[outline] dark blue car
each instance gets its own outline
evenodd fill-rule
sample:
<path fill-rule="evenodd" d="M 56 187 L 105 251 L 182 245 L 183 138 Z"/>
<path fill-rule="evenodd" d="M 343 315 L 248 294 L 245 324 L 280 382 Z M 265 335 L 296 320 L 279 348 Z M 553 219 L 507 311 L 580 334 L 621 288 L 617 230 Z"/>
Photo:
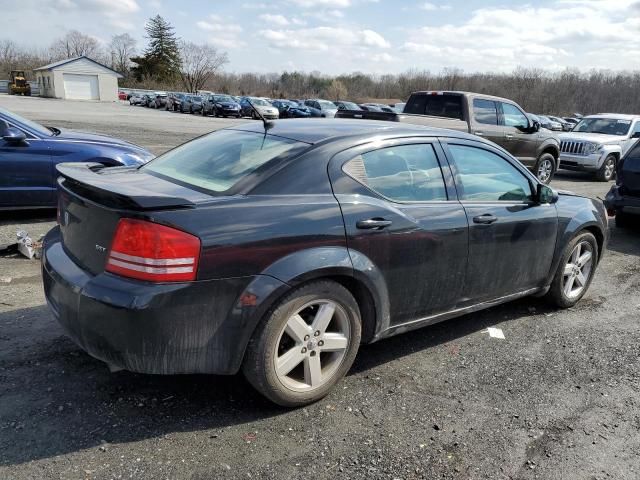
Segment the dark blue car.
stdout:
<path fill-rule="evenodd" d="M 129 166 L 142 164 L 154 157 L 151 153 L 141 147 L 111 137 L 43 126 L 0 108 L 0 210 L 23 208 L 43 208 L 56 206 L 56 164 L 64 162 L 96 162 L 109 166 Z"/>

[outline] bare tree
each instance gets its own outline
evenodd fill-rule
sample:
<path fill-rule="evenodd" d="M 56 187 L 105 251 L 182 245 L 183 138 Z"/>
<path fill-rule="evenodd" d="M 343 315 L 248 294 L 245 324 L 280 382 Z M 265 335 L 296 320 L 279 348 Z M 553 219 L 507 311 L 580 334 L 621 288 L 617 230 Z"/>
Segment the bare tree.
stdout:
<path fill-rule="evenodd" d="M 330 84 L 326 90 L 326 94 L 329 99 L 337 101 L 344 100 L 347 95 L 347 89 L 343 83 L 339 80 L 333 79 Z"/>
<path fill-rule="evenodd" d="M 203 88 L 206 83 L 213 77 L 224 64 L 228 63 L 228 57 L 226 52 L 220 52 L 213 46 L 204 44 L 199 45 L 192 42 L 182 41 L 180 44 L 180 54 L 182 63 L 181 72 L 182 81 L 185 89 L 190 92 L 195 92 Z"/>
<path fill-rule="evenodd" d="M 62 59 L 83 56 L 93 57 L 102 56 L 99 43 L 96 39 L 88 35 L 82 33 L 76 30 L 70 30 L 61 38 L 53 42 L 51 49 L 52 55 L 58 59 Z"/>
<path fill-rule="evenodd" d="M 111 57 L 111 67 L 122 74 L 127 78 L 130 71 L 131 61 L 130 59 L 136 54 L 136 40 L 127 33 L 119 35 L 114 35 L 108 47 Z"/>

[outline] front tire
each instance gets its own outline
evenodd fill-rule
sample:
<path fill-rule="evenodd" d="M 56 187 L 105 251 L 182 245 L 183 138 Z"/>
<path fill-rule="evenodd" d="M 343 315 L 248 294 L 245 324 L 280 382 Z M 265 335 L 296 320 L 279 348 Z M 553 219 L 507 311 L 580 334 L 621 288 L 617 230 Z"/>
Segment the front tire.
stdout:
<path fill-rule="evenodd" d="M 539 181 L 547 185 L 551 182 L 556 170 L 556 159 L 552 154 L 548 153 L 543 153 L 538 159 L 535 165 L 534 169 L 534 173 Z"/>
<path fill-rule="evenodd" d="M 595 273 L 598 262 L 598 245 L 595 236 L 588 232 L 583 232 L 570 241 L 565 248 L 559 265 L 548 293 L 548 298 L 557 306 L 561 308 L 569 308 L 575 305 L 584 295 L 588 289 Z"/>
<path fill-rule="evenodd" d="M 605 182 L 611 181 L 615 178 L 616 170 L 616 166 L 617 160 L 615 155 L 611 154 L 606 157 L 606 158 L 602 165 L 596 174 L 596 178 L 598 181 Z"/>
<path fill-rule="evenodd" d="M 322 280 L 307 284 L 289 293 L 269 312 L 258 326 L 247 348 L 243 371 L 248 381 L 262 394 L 275 403 L 287 407 L 298 407 L 320 400 L 345 376 L 354 361 L 361 339 L 361 324 L 359 308 L 354 298 L 346 288 L 333 281 Z"/>

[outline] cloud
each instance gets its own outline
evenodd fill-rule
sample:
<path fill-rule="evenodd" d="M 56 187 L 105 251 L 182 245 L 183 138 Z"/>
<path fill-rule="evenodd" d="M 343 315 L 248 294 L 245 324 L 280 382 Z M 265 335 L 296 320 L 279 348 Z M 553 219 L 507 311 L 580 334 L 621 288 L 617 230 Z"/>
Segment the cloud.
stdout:
<path fill-rule="evenodd" d="M 327 51 L 341 47 L 359 49 L 389 48 L 390 44 L 383 36 L 376 32 L 368 29 L 360 30 L 346 28 L 321 26 L 321 27 L 293 30 L 282 30 L 266 29 L 258 31 L 258 35 L 268 41 L 271 47 L 284 50 L 291 49 L 296 49 L 312 51 Z"/>
<path fill-rule="evenodd" d="M 618 68 L 636 63 L 640 42 L 636 35 L 640 20 L 628 14 L 633 0 L 559 0 L 551 7 L 539 7 L 527 6 L 516 9 L 501 7 L 485 7 L 474 11 L 466 21 L 420 28 L 409 34 L 401 46 L 401 53 L 408 59 L 413 57 L 416 64 L 426 69 L 425 64 L 440 67 L 457 67 L 477 71 L 507 71 L 520 66 L 534 66 L 550 69 L 559 69 L 567 66 L 576 66 L 582 69 L 597 68 Z"/>
<path fill-rule="evenodd" d="M 332 8 L 346 8 L 351 6 L 351 0 L 288 0 L 289 3 L 303 8 L 321 8 L 325 7 Z"/>
<path fill-rule="evenodd" d="M 423 10 L 429 11 L 448 10 L 452 8 L 451 6 L 447 4 L 439 5 L 429 2 L 425 2 L 419 7 Z"/>
<path fill-rule="evenodd" d="M 289 20 L 284 16 L 280 14 L 262 14 L 258 16 L 262 20 L 268 23 L 273 24 L 279 26 L 286 26 L 290 24 Z"/>
<path fill-rule="evenodd" d="M 92 13 L 99 17 L 106 19 L 105 23 L 113 27 L 128 30 L 132 30 L 136 27 L 131 20 L 131 16 L 141 10 L 136 0 L 120 0 L 116 1 L 110 0 L 56 0 L 53 6 L 67 13 Z"/>
<path fill-rule="evenodd" d="M 241 25 L 225 22 L 219 15 L 211 14 L 207 21 L 203 20 L 196 22 L 196 26 L 200 29 L 206 32 L 212 33 L 208 38 L 209 43 L 222 48 L 230 49 L 243 48 L 248 44 L 239 35 L 244 31 Z"/>

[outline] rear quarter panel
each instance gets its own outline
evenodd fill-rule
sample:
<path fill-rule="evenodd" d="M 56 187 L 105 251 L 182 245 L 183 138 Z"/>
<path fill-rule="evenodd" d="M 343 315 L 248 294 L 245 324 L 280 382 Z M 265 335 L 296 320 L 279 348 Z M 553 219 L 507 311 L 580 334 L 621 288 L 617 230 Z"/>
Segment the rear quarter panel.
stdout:
<path fill-rule="evenodd" d="M 598 200 L 577 196 L 561 194 L 556 206 L 558 214 L 558 228 L 557 245 L 548 279 L 548 284 L 552 281 L 566 246 L 575 236 L 583 231 L 589 230 L 595 233 L 600 247 L 599 261 L 605 252 L 608 239 L 608 222 L 605 208 L 602 202 Z"/>

